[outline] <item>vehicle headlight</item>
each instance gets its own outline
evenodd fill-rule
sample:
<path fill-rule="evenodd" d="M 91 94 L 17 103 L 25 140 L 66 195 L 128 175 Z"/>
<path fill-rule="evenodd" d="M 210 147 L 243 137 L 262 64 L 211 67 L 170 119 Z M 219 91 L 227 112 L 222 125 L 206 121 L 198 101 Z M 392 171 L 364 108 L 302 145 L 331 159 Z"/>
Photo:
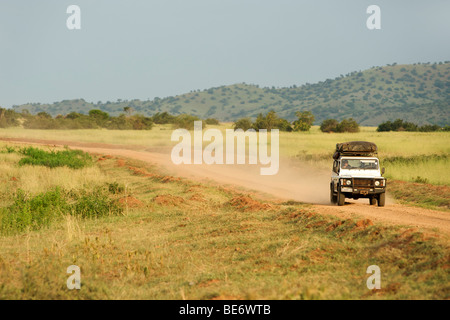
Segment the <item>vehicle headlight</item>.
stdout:
<path fill-rule="evenodd" d="M 375 186 L 380 186 L 380 181 L 376 180 L 378 181 L 375 181 Z"/>
<path fill-rule="evenodd" d="M 351 180 L 346 180 L 346 185 L 351 185 Z"/>

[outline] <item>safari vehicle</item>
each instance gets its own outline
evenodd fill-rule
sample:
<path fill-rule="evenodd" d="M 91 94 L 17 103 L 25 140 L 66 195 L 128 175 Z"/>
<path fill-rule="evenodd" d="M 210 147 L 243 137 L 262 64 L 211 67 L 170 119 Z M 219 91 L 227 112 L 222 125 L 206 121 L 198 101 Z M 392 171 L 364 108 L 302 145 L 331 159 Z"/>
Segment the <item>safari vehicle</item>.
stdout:
<path fill-rule="evenodd" d="M 385 172 L 384 168 L 380 170 L 380 165 L 377 151 L 377 147 L 374 143 L 363 141 L 351 141 L 353 142 L 338 143 L 336 146 L 336 151 L 333 156 L 334 161 L 330 187 L 330 201 L 334 204 L 343 206 L 346 198 L 356 199 L 363 198 L 368 198 L 371 205 L 385 206 L 386 179 L 381 175 Z"/>

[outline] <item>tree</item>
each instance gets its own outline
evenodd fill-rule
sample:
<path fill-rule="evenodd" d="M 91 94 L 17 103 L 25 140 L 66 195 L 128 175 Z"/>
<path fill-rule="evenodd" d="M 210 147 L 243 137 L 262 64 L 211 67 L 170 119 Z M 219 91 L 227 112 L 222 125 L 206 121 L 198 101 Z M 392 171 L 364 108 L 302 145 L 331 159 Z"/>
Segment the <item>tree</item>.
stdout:
<path fill-rule="evenodd" d="M 209 118 L 205 120 L 205 123 L 209 125 L 219 125 L 219 121 L 217 119 L 213 118 Z"/>
<path fill-rule="evenodd" d="M 295 113 L 298 118 L 298 120 L 294 121 L 293 126 L 294 124 L 294 131 L 309 131 L 311 127 L 315 120 L 315 118 L 313 114 L 309 111 L 305 111 L 301 112 L 300 111 Z"/>
<path fill-rule="evenodd" d="M 233 126 L 234 130 L 241 129 L 245 131 L 253 127 L 252 123 L 249 118 L 243 118 L 238 120 L 233 124 Z"/>
<path fill-rule="evenodd" d="M 82 117 L 83 115 L 79 113 L 75 112 L 72 112 L 66 115 L 66 119 L 72 119 L 72 120 Z M 38 115 L 39 117 L 39 114 Z"/>
<path fill-rule="evenodd" d="M 157 124 L 165 124 L 174 123 L 175 117 L 167 112 L 163 112 L 161 113 L 159 112 L 152 116 L 152 118 L 153 122 Z"/>
<path fill-rule="evenodd" d="M 196 121 L 200 121 L 200 119 L 198 117 L 186 114 L 182 114 L 176 117 L 175 118 L 173 124 L 175 129 L 176 128 L 181 128 L 185 129 L 190 130 L 194 129 L 194 122 Z"/>
<path fill-rule="evenodd" d="M 324 120 L 320 126 L 320 130 L 323 132 L 338 132 L 337 129 L 339 123 L 337 120 L 333 119 L 326 119 L 328 120 Z"/>
<path fill-rule="evenodd" d="M 50 119 L 52 118 L 50 114 L 46 112 L 40 112 L 36 115 L 40 118 L 46 119 Z"/>
<path fill-rule="evenodd" d="M 272 110 L 268 112 L 266 116 L 265 116 L 261 113 L 258 115 L 256 120 L 253 126 L 255 130 L 260 131 L 258 130 L 265 129 L 269 131 L 275 128 L 276 128 L 279 123 L 279 119 L 274 110 Z"/>
<path fill-rule="evenodd" d="M 343 119 L 339 124 L 337 127 L 337 132 L 349 132 L 353 133 L 358 132 L 360 131 L 359 126 L 359 124 L 352 118 L 348 118 L 350 119 Z"/>
<path fill-rule="evenodd" d="M 89 111 L 89 117 L 99 125 L 103 126 L 104 125 L 106 121 L 108 121 L 110 117 L 109 114 L 103 111 L 96 109 L 94 109 Z"/>

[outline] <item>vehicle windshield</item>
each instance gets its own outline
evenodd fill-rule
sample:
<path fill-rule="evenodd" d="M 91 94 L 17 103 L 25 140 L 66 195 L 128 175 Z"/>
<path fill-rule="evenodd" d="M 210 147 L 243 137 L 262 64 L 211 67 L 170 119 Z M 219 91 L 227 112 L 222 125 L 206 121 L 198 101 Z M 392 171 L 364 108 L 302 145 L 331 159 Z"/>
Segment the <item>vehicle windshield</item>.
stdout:
<path fill-rule="evenodd" d="M 370 170 L 374 170 L 378 169 L 378 160 L 374 159 L 343 159 L 341 162 L 341 169 Z"/>

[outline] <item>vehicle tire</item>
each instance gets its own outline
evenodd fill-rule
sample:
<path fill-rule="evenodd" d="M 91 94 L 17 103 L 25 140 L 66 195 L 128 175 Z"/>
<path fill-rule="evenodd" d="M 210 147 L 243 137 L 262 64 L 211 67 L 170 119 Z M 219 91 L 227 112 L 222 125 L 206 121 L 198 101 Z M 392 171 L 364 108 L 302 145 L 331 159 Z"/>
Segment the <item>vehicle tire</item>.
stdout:
<path fill-rule="evenodd" d="M 370 205 L 376 205 L 377 203 L 377 198 L 376 197 L 372 197 L 370 198 L 369 199 Z"/>
<path fill-rule="evenodd" d="M 343 194 L 339 191 L 338 190 L 337 201 L 338 206 L 343 206 L 345 203 L 345 195 Z"/>
<path fill-rule="evenodd" d="M 378 197 L 378 206 L 382 207 L 385 206 L 385 193 L 381 193 Z"/>
<path fill-rule="evenodd" d="M 337 196 L 335 195 L 334 195 L 332 186 L 330 186 L 330 201 L 332 204 L 336 204 L 337 200 Z"/>

